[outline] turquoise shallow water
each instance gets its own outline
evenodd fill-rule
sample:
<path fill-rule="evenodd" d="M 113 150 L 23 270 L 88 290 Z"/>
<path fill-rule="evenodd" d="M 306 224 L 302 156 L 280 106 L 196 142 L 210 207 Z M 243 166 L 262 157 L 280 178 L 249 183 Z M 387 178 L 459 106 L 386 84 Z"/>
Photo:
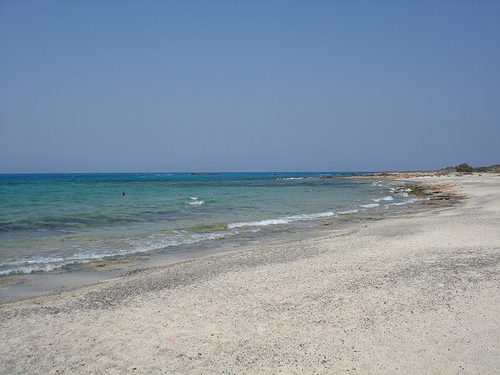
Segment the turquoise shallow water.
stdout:
<path fill-rule="evenodd" d="M 0 175 L 0 275 L 7 275 L 50 271 L 56 269 L 69 270 L 92 261 L 189 251 L 194 244 L 216 244 L 220 239 L 242 241 L 249 237 L 263 236 L 293 227 L 298 229 L 313 225 L 317 225 L 318 221 L 349 213 L 388 209 L 414 202 L 403 188 L 395 188 L 390 182 L 334 178 L 346 174 L 330 173 L 226 173 L 220 174 L 75 174 L 35 175 Z"/>

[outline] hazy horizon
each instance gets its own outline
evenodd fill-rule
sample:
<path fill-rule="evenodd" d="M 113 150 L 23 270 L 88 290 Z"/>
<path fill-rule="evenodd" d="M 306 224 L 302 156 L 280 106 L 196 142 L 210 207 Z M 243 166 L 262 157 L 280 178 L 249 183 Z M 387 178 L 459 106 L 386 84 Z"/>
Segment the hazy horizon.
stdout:
<path fill-rule="evenodd" d="M 184 171 L 139 171 L 117 172 L 35 172 L 0 172 L 0 175 L 53 175 L 66 174 L 70 175 L 85 174 L 107 175 L 116 174 L 156 174 L 160 175 L 177 174 L 207 175 L 226 174 L 306 174 L 364 174 L 389 172 L 402 172 L 422 172 L 443 170 L 449 168 L 454 168 L 457 166 L 450 166 L 433 169 L 408 170 L 410 169 L 402 170 L 345 170 L 335 171 L 331 170 L 303 171 L 286 171 L 282 170 L 268 171 L 220 171 L 212 170 L 206 171 L 202 170 Z M 474 168 L 481 167 L 489 167 L 493 165 L 498 165 L 498 163 L 486 166 L 473 166 Z"/>

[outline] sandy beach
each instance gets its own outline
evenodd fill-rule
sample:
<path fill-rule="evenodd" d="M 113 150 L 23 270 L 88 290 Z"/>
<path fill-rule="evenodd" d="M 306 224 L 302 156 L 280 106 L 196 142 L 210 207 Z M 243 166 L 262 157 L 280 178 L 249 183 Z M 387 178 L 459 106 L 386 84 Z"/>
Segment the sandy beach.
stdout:
<path fill-rule="evenodd" d="M 0 307 L 0 372 L 4 374 L 304 374 L 500 374 L 500 175 L 486 173 L 450 177 L 420 176 L 415 180 L 427 184 L 450 185 L 455 193 L 467 197 L 450 206 L 430 206 L 424 211 L 394 216 L 329 231 L 306 238 L 271 239 L 252 244 L 240 251 L 200 258 L 135 272 L 112 281 L 55 291 L 37 297 L 4 303 Z"/>

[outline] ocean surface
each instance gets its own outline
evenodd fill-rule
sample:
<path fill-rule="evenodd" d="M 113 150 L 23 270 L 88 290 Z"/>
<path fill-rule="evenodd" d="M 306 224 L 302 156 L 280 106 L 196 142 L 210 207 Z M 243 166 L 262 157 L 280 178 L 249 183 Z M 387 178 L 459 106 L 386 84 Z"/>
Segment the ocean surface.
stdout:
<path fill-rule="evenodd" d="M 330 173 L 277 173 L 161 174 L 146 173 L 142 174 L 54 174 L 32 175 L 0 175 L 0 276 L 47 272 L 57 270 L 70 272 L 94 261 L 110 261 L 186 252 L 217 246 L 218 241 L 241 241 L 293 231 L 310 230 L 332 219 L 393 209 L 415 202 L 416 198 L 408 196 L 408 190 L 389 181 L 338 178 L 350 174 Z"/>

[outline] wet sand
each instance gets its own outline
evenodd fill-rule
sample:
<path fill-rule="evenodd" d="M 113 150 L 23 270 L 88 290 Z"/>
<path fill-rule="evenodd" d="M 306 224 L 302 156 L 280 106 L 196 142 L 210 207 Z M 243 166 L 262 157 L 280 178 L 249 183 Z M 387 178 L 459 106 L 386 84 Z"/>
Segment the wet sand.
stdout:
<path fill-rule="evenodd" d="M 451 206 L 431 206 L 423 212 L 395 216 L 350 227 L 299 239 L 265 240 L 251 244 L 243 250 L 185 261 L 137 272 L 108 282 L 54 291 L 41 296 L 0 305 L 0 372 L 10 374 L 36 373 L 97 374 L 139 373 L 144 374 L 193 374 L 314 373 L 497 374 L 500 366 L 500 177 L 497 173 L 447 177 L 419 176 L 418 180 L 427 184 L 448 185 L 467 198 Z"/>

